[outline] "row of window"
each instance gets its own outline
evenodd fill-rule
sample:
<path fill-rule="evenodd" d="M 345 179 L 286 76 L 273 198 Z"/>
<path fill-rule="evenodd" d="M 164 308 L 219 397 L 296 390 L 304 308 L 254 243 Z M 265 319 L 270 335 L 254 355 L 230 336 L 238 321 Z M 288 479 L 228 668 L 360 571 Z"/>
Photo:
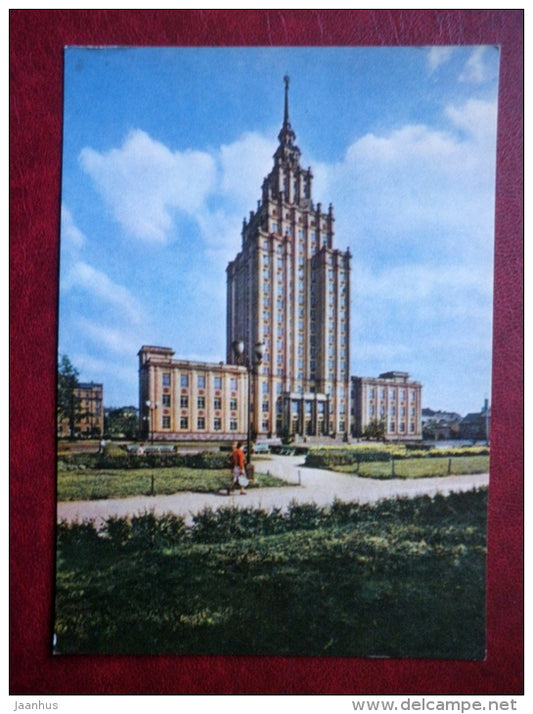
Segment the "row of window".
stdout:
<path fill-rule="evenodd" d="M 186 395 L 180 395 L 180 409 L 189 409 L 189 397 Z M 203 396 L 198 396 L 196 402 L 198 409 L 206 409 L 206 398 Z M 213 400 L 213 408 L 216 410 L 222 410 L 222 398 L 216 396 Z M 166 394 L 162 398 L 162 405 L 165 407 L 171 407 L 171 396 Z M 236 398 L 231 398 L 229 401 L 229 409 L 233 411 L 237 410 L 238 406 L 238 402 Z"/>
<path fill-rule="evenodd" d="M 396 416 L 396 406 L 392 405 L 389 408 L 389 416 L 393 417 Z M 375 416 L 375 405 L 369 405 L 369 416 Z M 399 416 L 406 416 L 406 408 L 403 406 L 401 406 L 398 411 L 399 411 Z M 385 407 L 381 404 L 379 411 L 380 416 L 385 416 Z M 414 417 L 415 415 L 415 406 L 410 407 L 409 416 Z"/>
<path fill-rule="evenodd" d="M 405 425 L 404 421 L 399 423 L 398 432 L 401 433 L 405 433 L 406 431 Z M 392 433 L 396 431 L 396 425 L 394 421 L 389 422 L 389 432 L 391 432 Z M 409 427 L 409 433 L 415 433 L 416 429 L 415 428 L 415 424 L 410 422 Z"/>
<path fill-rule="evenodd" d="M 404 402 L 406 398 L 406 390 L 401 388 L 398 392 L 399 400 Z M 395 388 L 389 388 L 389 400 L 395 400 L 397 392 Z M 376 391 L 374 387 L 370 387 L 368 391 L 368 399 L 374 399 Z M 385 399 L 386 393 L 386 388 L 379 388 L 379 399 Z M 409 390 L 409 397 L 410 401 L 415 401 L 416 395 L 415 390 Z"/>
<path fill-rule="evenodd" d="M 179 374 L 179 383 L 181 388 L 189 388 L 191 381 L 190 374 Z M 207 377 L 204 375 L 197 375 L 196 380 L 197 389 L 206 389 Z M 216 390 L 222 390 L 223 380 L 221 376 L 213 376 L 213 388 Z M 162 386 L 171 386 L 171 373 L 162 373 Z M 232 391 L 236 391 L 238 387 L 238 378 L 230 378 L 230 388 Z"/>
<path fill-rule="evenodd" d="M 179 429 L 186 431 L 190 430 L 189 422 L 190 423 L 189 417 L 183 416 L 179 419 Z M 205 417 L 198 417 L 196 421 L 196 430 L 206 430 L 206 421 Z M 213 426 L 213 431 L 222 431 L 222 418 L 215 417 L 212 422 Z M 169 416 L 163 416 L 161 424 L 162 429 L 171 429 L 171 420 Z M 238 423 L 236 419 L 232 418 L 229 421 L 229 431 L 236 432 L 238 429 Z"/>

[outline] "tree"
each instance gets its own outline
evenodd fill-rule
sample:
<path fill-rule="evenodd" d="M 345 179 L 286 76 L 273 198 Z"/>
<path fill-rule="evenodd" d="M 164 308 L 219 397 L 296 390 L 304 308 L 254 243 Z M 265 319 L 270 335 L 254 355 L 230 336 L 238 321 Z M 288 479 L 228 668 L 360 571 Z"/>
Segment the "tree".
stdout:
<path fill-rule="evenodd" d="M 58 365 L 57 392 L 57 411 L 58 427 L 63 421 L 68 421 L 69 438 L 74 440 L 75 432 L 75 424 L 79 416 L 81 400 L 75 392 L 79 384 L 79 374 L 76 368 L 72 364 L 67 356 L 63 354 Z"/>
<path fill-rule="evenodd" d="M 137 409 L 133 406 L 111 409 L 106 412 L 105 421 L 105 432 L 109 437 L 118 438 L 125 438 L 130 440 L 136 438 L 138 431 L 138 420 Z"/>
<path fill-rule="evenodd" d="M 380 440 L 384 439 L 386 429 L 385 420 L 372 419 L 367 425 L 363 433 L 364 438 Z"/>

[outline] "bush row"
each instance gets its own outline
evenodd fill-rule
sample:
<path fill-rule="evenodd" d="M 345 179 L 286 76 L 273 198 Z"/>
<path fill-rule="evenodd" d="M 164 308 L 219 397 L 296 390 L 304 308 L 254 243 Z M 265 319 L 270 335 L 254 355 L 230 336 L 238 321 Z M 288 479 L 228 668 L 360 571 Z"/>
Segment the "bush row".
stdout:
<path fill-rule="evenodd" d="M 59 462 L 60 468 L 119 469 L 131 469 L 177 467 L 183 467 L 201 469 L 228 469 L 230 465 L 230 458 L 227 453 L 205 452 L 190 454 L 159 454 L 151 453 L 138 455 L 122 451 L 115 450 L 111 453 L 95 454 L 73 454 L 63 457 Z"/>
<path fill-rule="evenodd" d="M 313 503 L 305 504 L 291 503 L 286 511 L 276 508 L 269 511 L 251 507 L 242 509 L 234 506 L 217 509 L 206 508 L 194 516 L 192 524 L 187 526 L 183 517 L 170 514 L 156 516 L 151 511 L 134 517 L 111 517 L 98 528 L 93 521 L 73 522 L 62 521 L 57 525 L 58 545 L 63 548 L 94 547 L 109 545 L 116 547 L 170 547 L 184 542 L 201 543 L 225 542 L 235 539 L 274 535 L 303 530 L 361 525 L 395 519 L 400 523 L 417 522 L 444 524 L 447 520 L 455 521 L 462 514 L 466 519 L 479 510 L 486 512 L 487 489 L 483 488 L 463 493 L 387 500 L 372 504 L 361 504 L 336 500 L 330 507 L 322 507 Z"/>
<path fill-rule="evenodd" d="M 325 447 L 310 448 L 305 461 L 306 466 L 318 468 L 327 468 L 344 465 L 353 465 L 365 463 L 389 461 L 393 459 L 428 458 L 489 455 L 489 447 L 453 447 L 440 449 L 436 448 L 422 449 L 408 448 L 402 445 L 358 445 L 349 447 Z"/>

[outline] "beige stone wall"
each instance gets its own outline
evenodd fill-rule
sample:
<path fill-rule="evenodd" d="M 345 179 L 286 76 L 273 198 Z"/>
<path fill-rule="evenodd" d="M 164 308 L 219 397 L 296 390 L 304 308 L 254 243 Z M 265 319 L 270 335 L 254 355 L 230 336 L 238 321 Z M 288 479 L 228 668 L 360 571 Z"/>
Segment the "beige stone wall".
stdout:
<path fill-rule="evenodd" d="M 140 428 L 142 437 L 147 440 L 206 441 L 218 440 L 225 441 L 246 438 L 248 426 L 248 373 L 244 367 L 219 363 L 205 363 L 173 359 L 173 351 L 167 348 L 143 347 L 139 353 L 140 415 Z"/>
<path fill-rule="evenodd" d="M 353 417 L 353 432 L 355 436 L 360 436 L 370 422 L 384 420 L 386 426 L 385 437 L 390 440 L 417 440 L 422 438 L 422 386 L 418 381 L 409 380 L 407 376 L 394 378 L 364 378 L 354 377 L 352 381 Z"/>

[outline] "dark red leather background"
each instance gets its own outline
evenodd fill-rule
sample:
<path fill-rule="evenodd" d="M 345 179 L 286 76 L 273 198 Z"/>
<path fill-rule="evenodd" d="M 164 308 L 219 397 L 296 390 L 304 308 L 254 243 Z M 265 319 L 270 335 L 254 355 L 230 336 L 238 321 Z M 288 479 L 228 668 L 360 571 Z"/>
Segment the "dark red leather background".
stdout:
<path fill-rule="evenodd" d="M 10 10 L 10 484 L 10 618 L 10 693 L 15 694 L 517 694 L 523 693 L 523 112 L 523 10 L 316 10 L 189 10 L 183 11 L 141 10 Z M 56 321 L 62 113 L 62 52 L 64 45 L 323 45 L 474 44 L 478 43 L 502 45 L 498 142 L 492 448 L 489 525 L 488 592 L 488 654 L 485 662 L 349 659 L 189 657 L 54 657 L 49 653 L 53 599 L 55 496 L 55 409 Z"/>

